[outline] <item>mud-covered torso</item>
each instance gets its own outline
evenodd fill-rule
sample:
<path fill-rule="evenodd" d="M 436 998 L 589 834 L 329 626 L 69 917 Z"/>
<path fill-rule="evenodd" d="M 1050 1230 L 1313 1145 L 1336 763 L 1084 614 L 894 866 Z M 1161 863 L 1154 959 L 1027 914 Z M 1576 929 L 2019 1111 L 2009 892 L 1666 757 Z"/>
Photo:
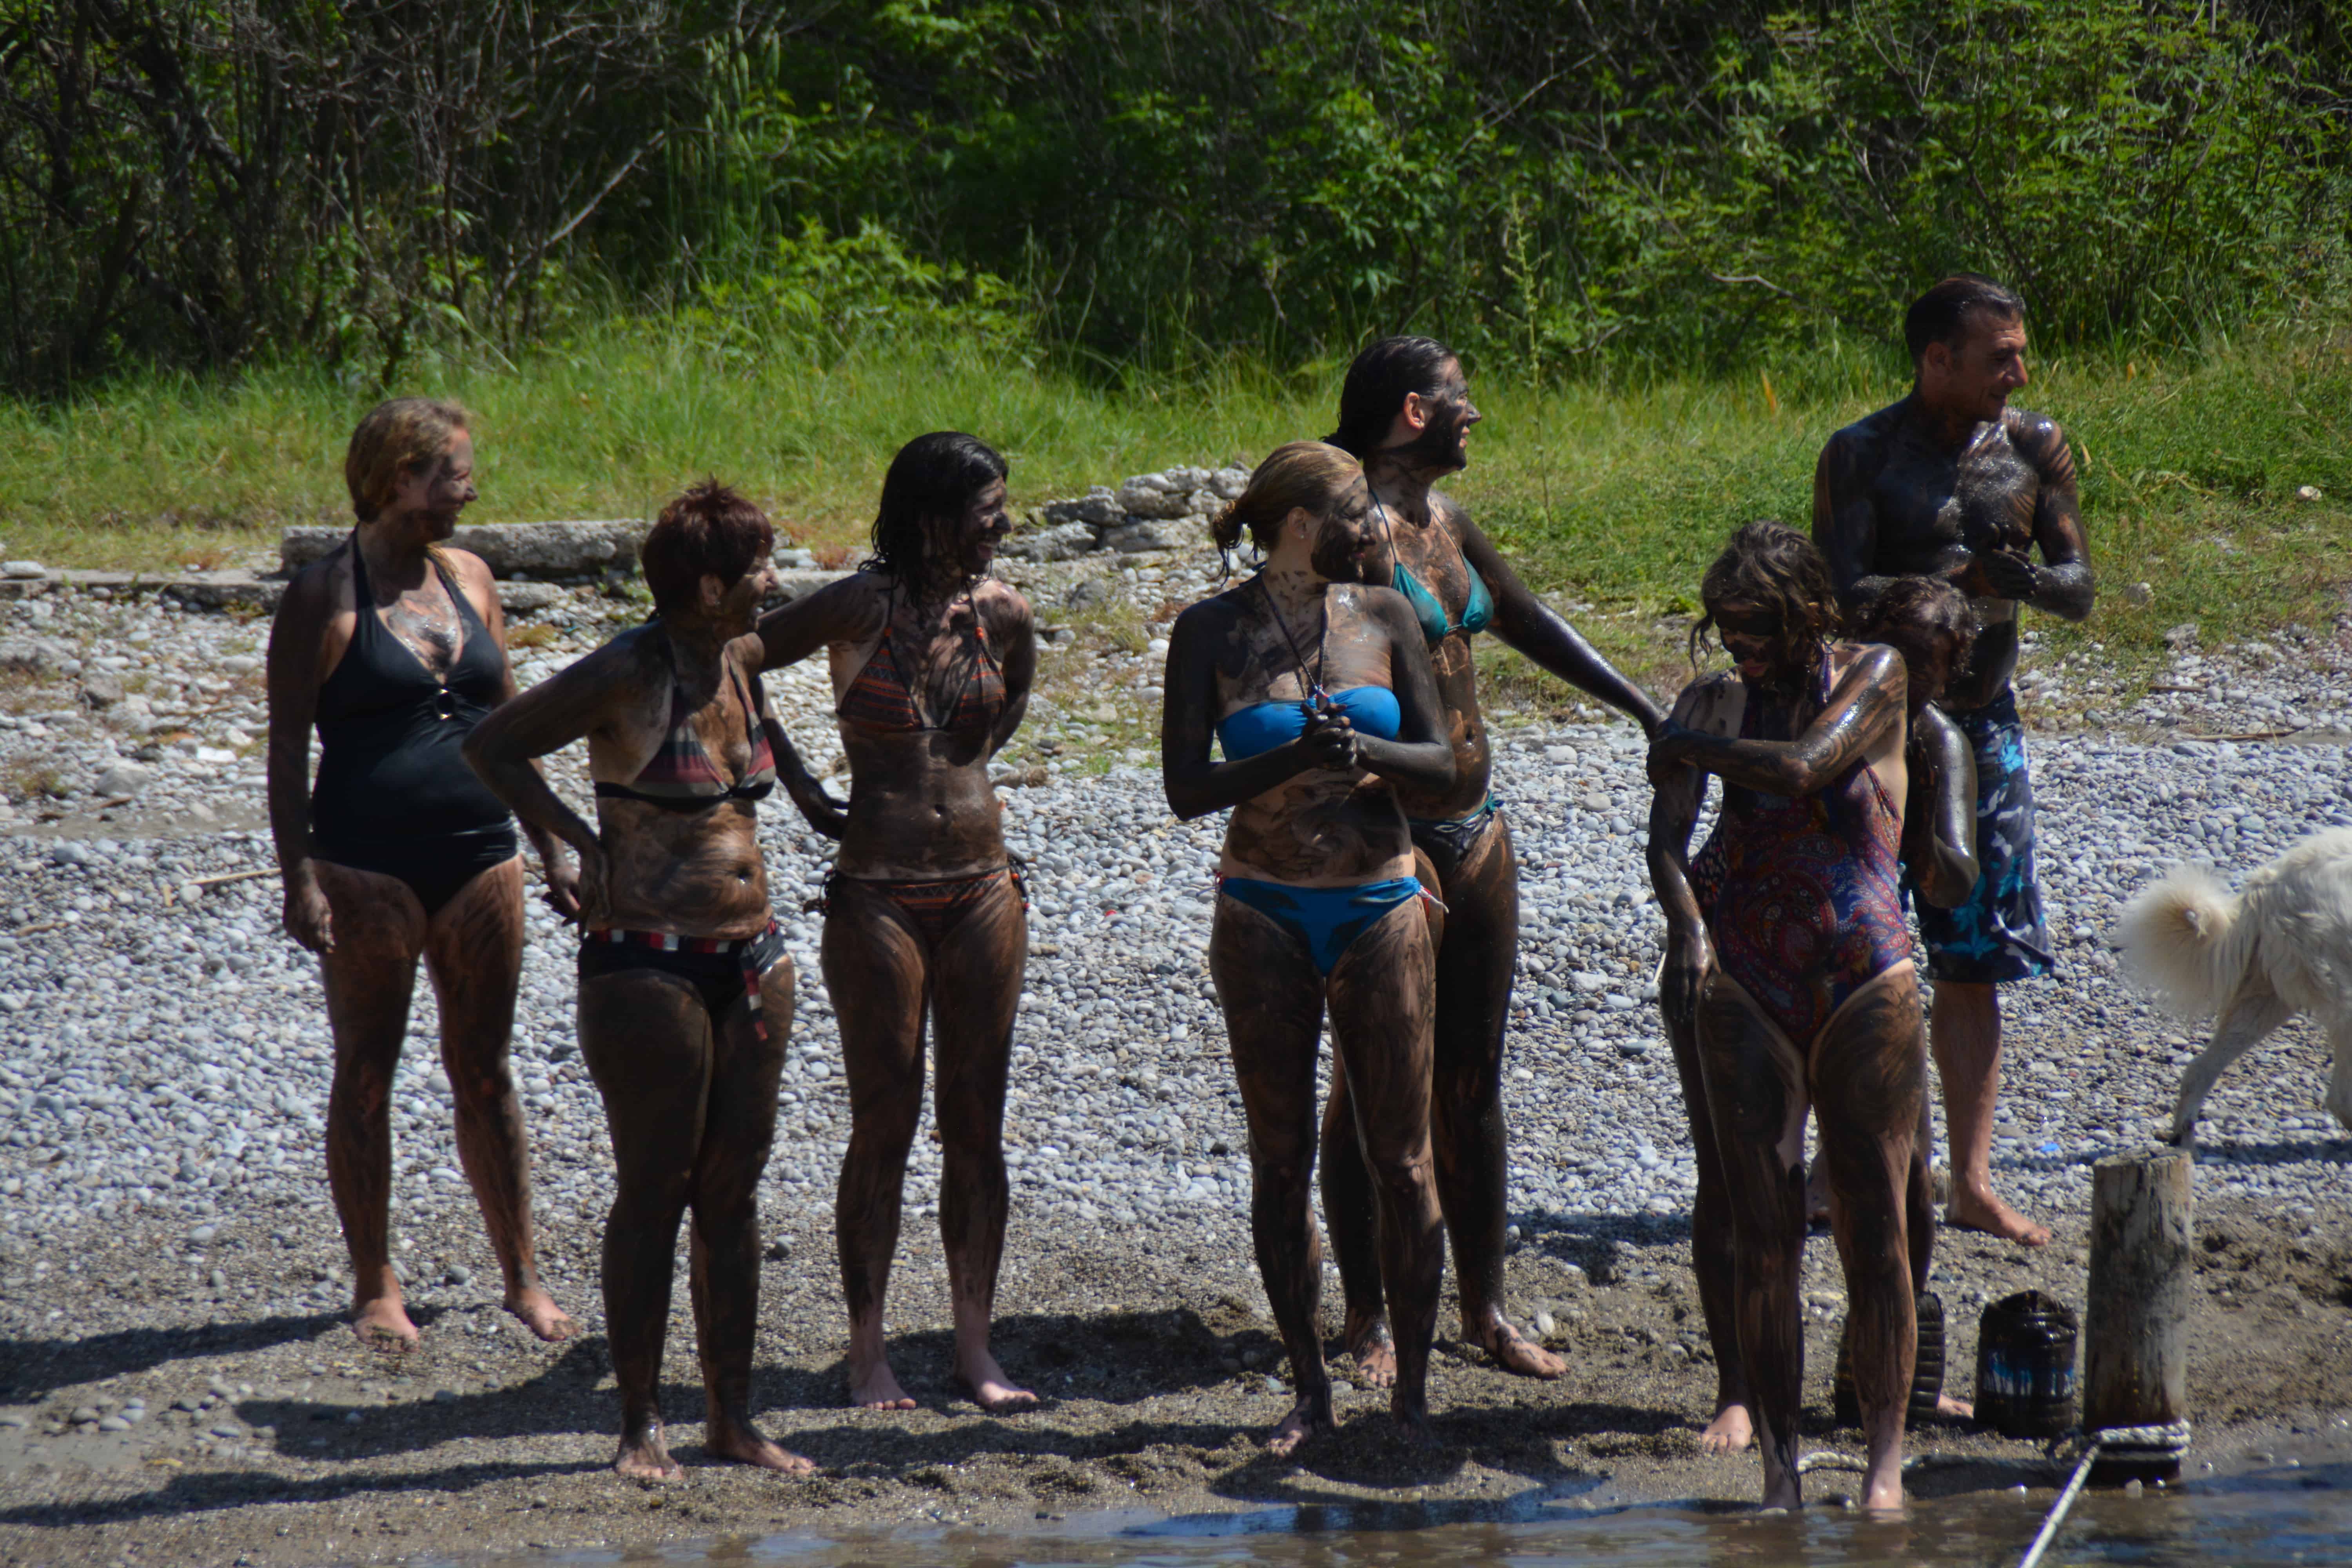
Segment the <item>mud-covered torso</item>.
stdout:
<path fill-rule="evenodd" d="M 1413 850 L 1395 788 L 1367 770 L 1310 768 L 1234 809 L 1219 865 L 1221 874 L 1314 887 L 1353 886 L 1412 875 Z M 1395 690 L 1389 637 L 1363 603 L 1369 590 L 1349 583 L 1326 586 L 1321 614 L 1292 612 L 1286 627 L 1255 578 L 1196 608 L 1214 621 L 1216 723 L 1259 704 L 1299 704 L 1316 686 L 1337 697 L 1361 687 Z"/>
<path fill-rule="evenodd" d="M 610 923 L 614 928 L 730 939 L 757 934 L 771 917 L 753 800 L 725 795 L 692 809 L 599 794 L 596 803 L 599 839 L 606 858 Z M 665 634 L 657 622 L 622 635 L 623 655 L 635 689 L 625 718 L 589 733 L 591 777 L 597 783 L 633 786 L 676 738 L 690 735 L 720 779 L 731 784 L 750 778 L 758 768 L 761 648 L 756 637 L 739 638 L 726 646 L 722 668 L 680 674 Z"/>
<path fill-rule="evenodd" d="M 1858 459 L 1868 476 L 1867 492 L 1876 525 L 1872 575 L 1948 574 L 1963 556 L 2000 552 L 2024 558 L 2033 549 L 2035 517 L 2042 498 L 2043 476 L 2021 447 L 2044 421 L 2026 411 L 2009 408 L 1999 420 L 1979 424 L 1958 452 L 1939 444 L 1927 421 L 1907 399 L 1850 427 L 1847 435 L 1859 442 Z M 1981 626 L 1967 670 L 1951 680 L 1941 704 L 1955 710 L 1980 707 L 2007 690 L 2018 661 L 2017 605 L 2010 599 L 1973 595 Z"/>
<path fill-rule="evenodd" d="M 1000 807 L 987 771 L 1012 701 L 1001 663 L 1028 610 L 1017 592 L 999 581 L 982 581 L 940 605 L 915 605 L 880 574 L 874 574 L 877 630 L 867 637 L 828 645 L 839 728 L 851 773 L 848 818 L 836 864 L 845 876 L 878 879 L 957 877 L 993 869 L 1006 863 Z"/>
<path fill-rule="evenodd" d="M 1372 576 L 1383 584 L 1392 582 L 1395 565 L 1402 564 L 1436 603 L 1448 630 L 1427 647 L 1442 706 L 1440 729 L 1454 756 L 1456 782 L 1444 793 L 1396 787 L 1395 794 L 1405 816 L 1423 821 L 1465 816 L 1484 805 L 1491 786 L 1491 746 L 1478 702 L 1472 631 L 1462 628 L 1479 588 L 1461 545 L 1462 513 L 1442 493 L 1432 491 L 1425 520 L 1404 510 L 1386 494 L 1378 494 L 1374 527 L 1380 544 L 1371 556 Z M 1385 512 L 1387 528 L 1381 528 L 1380 512 Z"/>

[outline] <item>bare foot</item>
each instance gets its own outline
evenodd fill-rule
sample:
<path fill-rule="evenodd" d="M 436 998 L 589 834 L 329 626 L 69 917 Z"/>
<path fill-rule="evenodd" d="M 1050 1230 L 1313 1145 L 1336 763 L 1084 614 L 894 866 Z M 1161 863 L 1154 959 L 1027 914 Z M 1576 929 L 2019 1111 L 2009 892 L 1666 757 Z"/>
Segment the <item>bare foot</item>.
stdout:
<path fill-rule="evenodd" d="M 812 1461 L 759 1436 L 748 1424 L 707 1420 L 705 1448 L 714 1456 L 793 1476 L 814 1475 L 817 1468 Z"/>
<path fill-rule="evenodd" d="M 1958 1399 L 1948 1394 L 1938 1394 L 1936 1415 L 1941 1419 L 1961 1422 L 1974 1421 L 1973 1403 Z"/>
<path fill-rule="evenodd" d="M 1374 1317 L 1364 1326 L 1350 1324 L 1343 1336 L 1343 1347 L 1356 1363 L 1354 1380 L 1361 1385 L 1375 1388 L 1393 1387 L 1396 1377 L 1396 1357 L 1390 1328 L 1383 1318 Z"/>
<path fill-rule="evenodd" d="M 1327 1407 L 1318 1409 L 1318 1402 L 1310 1396 L 1301 1398 L 1265 1440 L 1268 1450 L 1276 1458 L 1287 1458 L 1303 1444 L 1330 1426 L 1330 1417 Z"/>
<path fill-rule="evenodd" d="M 635 1479 L 656 1481 L 668 1481 L 682 1479 L 683 1469 L 668 1454 L 663 1441 L 661 1426 L 656 1420 L 636 1433 L 625 1433 L 620 1443 L 614 1468 L 617 1473 Z"/>
<path fill-rule="evenodd" d="M 558 1307 L 542 1289 L 531 1287 L 509 1292 L 504 1302 L 505 1310 L 523 1323 L 539 1340 L 548 1342 L 562 1342 L 579 1332 L 578 1324 Z"/>
<path fill-rule="evenodd" d="M 903 1391 L 887 1360 L 877 1359 L 872 1365 L 861 1370 L 853 1363 L 850 1380 L 850 1401 L 853 1405 L 872 1410 L 914 1410 L 918 1403 Z"/>
<path fill-rule="evenodd" d="M 1703 1451 L 1713 1453 L 1733 1453 L 1746 1450 L 1753 1445 L 1754 1437 L 1752 1423 L 1747 1406 L 1741 1403 L 1733 1403 L 1719 1408 L 1698 1438 Z"/>
<path fill-rule="evenodd" d="M 1905 1501 L 1898 1461 L 1886 1475 L 1866 1478 L 1860 1503 L 1861 1508 L 1876 1511 L 1899 1511 L 1904 1506 Z"/>
<path fill-rule="evenodd" d="M 989 1351 L 982 1350 L 960 1357 L 954 1379 L 985 1412 L 993 1415 L 1006 1414 L 1035 1407 L 1039 1402 L 1034 1393 L 1013 1384 Z"/>
<path fill-rule="evenodd" d="M 389 1295 L 357 1304 L 352 1323 L 354 1333 L 367 1349 L 381 1354 L 402 1355 L 417 1348 L 422 1334 L 407 1315 L 402 1299 Z"/>
<path fill-rule="evenodd" d="M 2026 1218 L 1988 1190 L 1971 1192 L 1956 1187 L 1944 1223 L 1956 1228 L 1990 1234 L 2027 1247 L 2039 1247 L 2052 1240 L 2049 1229 Z"/>
<path fill-rule="evenodd" d="M 1502 1369 L 1518 1375 L 1548 1380 L 1559 1378 L 1566 1370 L 1565 1361 L 1525 1338 L 1516 1327 L 1498 1317 L 1492 1321 L 1483 1341 L 1465 1324 L 1465 1336 L 1481 1344 Z"/>

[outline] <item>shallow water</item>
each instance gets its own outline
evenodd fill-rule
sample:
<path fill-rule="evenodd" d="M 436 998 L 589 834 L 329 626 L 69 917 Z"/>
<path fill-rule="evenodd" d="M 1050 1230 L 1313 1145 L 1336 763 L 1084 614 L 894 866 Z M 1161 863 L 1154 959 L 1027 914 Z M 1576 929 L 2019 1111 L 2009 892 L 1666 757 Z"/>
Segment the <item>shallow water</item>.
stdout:
<path fill-rule="evenodd" d="M 809 1534 L 722 1538 L 699 1545 L 441 1561 L 478 1568 L 586 1568 L 593 1564 L 776 1564 L 782 1568 L 905 1568 L 943 1563 L 1004 1568 L 1190 1568 L 1251 1563 L 1297 1568 L 1431 1568 L 1466 1562 L 1511 1564 L 1513 1568 L 1827 1568 L 1897 1563 L 1930 1568 L 1979 1568 L 2018 1561 L 2055 1498 L 2043 1488 L 2027 1493 L 1994 1489 L 1915 1503 L 1899 1518 L 1883 1519 L 1829 1506 L 1773 1517 L 1731 1504 L 1646 1503 L 1612 1507 L 1594 1500 L 1600 1489 L 1573 1495 L 1527 1494 L 1501 1504 L 1383 1503 L 1294 1507 L 1176 1517 L 1136 1513 L 1093 1516 L 1020 1532 L 959 1528 L 827 1537 Z M 2132 1499 L 2116 1490 L 2083 1494 L 2042 1561 L 2046 1564 L 2186 1568 L 2352 1563 L 2352 1465 L 2325 1465 L 2200 1479 Z"/>

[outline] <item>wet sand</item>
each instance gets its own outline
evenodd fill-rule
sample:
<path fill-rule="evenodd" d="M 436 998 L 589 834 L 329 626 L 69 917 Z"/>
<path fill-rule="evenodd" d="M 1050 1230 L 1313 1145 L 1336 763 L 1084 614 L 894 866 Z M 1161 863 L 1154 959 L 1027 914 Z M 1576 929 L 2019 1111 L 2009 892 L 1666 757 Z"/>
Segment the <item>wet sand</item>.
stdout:
<path fill-rule="evenodd" d="M 330 1215 L 287 1210 L 274 1239 L 212 1254 L 222 1282 L 164 1283 L 183 1237 L 121 1226 L 8 1295 L 0 1401 L 29 1424 L 0 1427 L 0 1563 L 437 1561 L 794 1531 L 1027 1530 L 1110 1510 L 1187 1516 L 1302 1504 L 1424 1505 L 1427 1518 L 1516 1517 L 1546 1498 L 1581 1509 L 1660 1499 L 1752 1500 L 1756 1459 L 1701 1455 L 1696 1437 L 1714 1382 L 1677 1221 L 1600 1221 L 1528 1235 L 1509 1260 L 1514 1308 L 1549 1313 L 1571 1371 L 1556 1384 L 1514 1379 L 1447 1337 L 1433 1367 L 1433 1445 L 1402 1441 L 1374 1390 L 1340 1389 L 1341 1428 L 1289 1462 L 1267 1458 L 1259 1440 L 1288 1406 L 1271 1323 L 1241 1237 L 1203 1231 L 1191 1243 L 1135 1247 L 1108 1226 L 1084 1237 L 1015 1228 L 999 1342 L 1001 1359 L 1047 1398 L 1044 1409 L 1013 1418 L 987 1418 L 949 1384 L 944 1280 L 936 1241 L 912 1222 L 898 1283 L 894 1359 L 919 1410 L 886 1415 L 842 1408 L 841 1315 L 829 1245 L 812 1237 L 767 1264 L 754 1407 L 767 1431 L 822 1466 L 816 1478 L 786 1480 L 706 1458 L 681 1279 L 665 1397 L 683 1482 L 647 1486 L 610 1473 L 615 1401 L 601 1337 L 541 1346 L 504 1316 L 483 1283 L 419 1291 L 425 1346 L 400 1359 L 363 1352 L 336 1314 L 253 1316 L 237 1302 L 274 1292 L 332 1243 Z M 2219 1204 L 2200 1215 L 2192 1395 L 2199 1432 L 2189 1469 L 2340 1436 L 2352 1403 L 2352 1227 L 2331 1215 L 2294 1237 L 2259 1206 Z M 2038 1253 L 1948 1231 L 1938 1259 L 1943 1290 L 2044 1289 L 2079 1304 L 2084 1276 L 2080 1224 L 2063 1222 L 2057 1242 Z M 2052 1484 L 2038 1446 L 1939 1425 L 1914 1433 L 1916 1497 Z M 1828 1383 L 1842 1311 L 1809 1306 L 1807 1444 L 1858 1453 L 1858 1434 L 1831 1424 Z M 593 1237 L 575 1226 L 548 1239 L 560 1299 L 593 1307 Z M 1839 1291 L 1832 1247 L 1822 1235 L 1807 1250 L 1807 1296 L 1828 1303 Z M 1955 1311 L 1948 1353 L 1963 1395 L 1975 1356 L 1974 1314 Z M 116 1432 L 73 1421 L 77 1413 L 113 1418 L 136 1399 L 147 1414 Z M 1832 1504 L 1853 1481 L 1833 1472 L 1810 1478 L 1809 1498 Z M 41 1330 L 54 1310 L 83 1333 Z"/>

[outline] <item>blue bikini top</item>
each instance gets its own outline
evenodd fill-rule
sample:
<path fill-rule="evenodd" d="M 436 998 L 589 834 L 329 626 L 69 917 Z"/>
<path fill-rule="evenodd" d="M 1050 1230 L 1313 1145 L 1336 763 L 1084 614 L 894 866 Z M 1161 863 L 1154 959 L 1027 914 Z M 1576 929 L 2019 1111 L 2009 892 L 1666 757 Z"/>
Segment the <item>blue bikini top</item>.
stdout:
<path fill-rule="evenodd" d="M 1385 508 L 1376 500 L 1394 563 L 1391 585 L 1409 601 L 1424 634 L 1425 641 L 1433 647 L 1455 631 L 1472 635 L 1484 631 L 1493 621 L 1494 603 L 1490 592 L 1475 569 L 1464 557 L 1463 565 L 1471 584 L 1462 622 L 1451 625 L 1438 598 L 1396 556 L 1392 530 Z"/>
<path fill-rule="evenodd" d="M 1269 701 L 1239 708 L 1218 721 L 1215 731 L 1227 761 L 1236 761 L 1265 752 L 1303 734 L 1309 707 L 1304 701 Z M 1402 710 L 1392 689 L 1369 684 L 1329 693 L 1333 708 L 1349 719 L 1355 730 L 1380 739 L 1393 740 L 1401 729 Z"/>

